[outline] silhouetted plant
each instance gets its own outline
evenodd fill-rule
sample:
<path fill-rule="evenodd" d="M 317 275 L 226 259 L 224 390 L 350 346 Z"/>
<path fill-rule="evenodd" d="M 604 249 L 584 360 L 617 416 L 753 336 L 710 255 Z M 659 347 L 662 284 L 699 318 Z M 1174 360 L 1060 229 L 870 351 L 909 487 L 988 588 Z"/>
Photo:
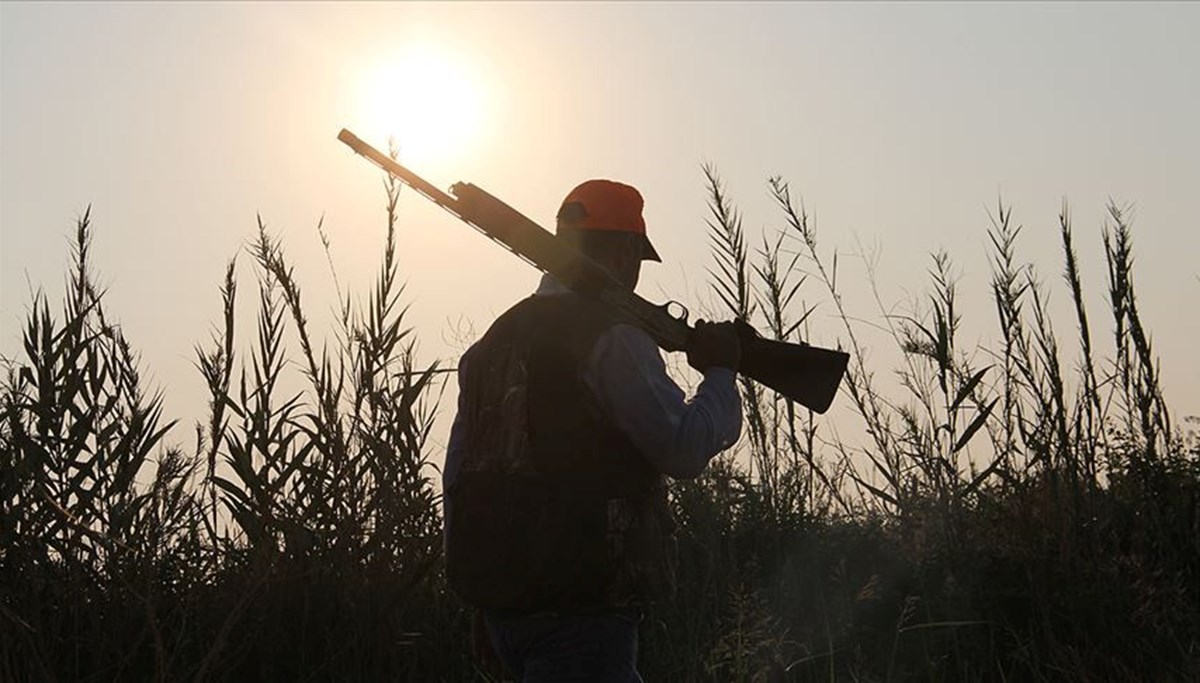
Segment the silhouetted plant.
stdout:
<path fill-rule="evenodd" d="M 1200 672 L 1194 652 L 1200 639 L 1197 572 L 1200 480 L 1196 449 L 1172 432 L 1154 357 L 1133 297 L 1131 232 L 1122 212 L 1110 206 L 1113 227 L 1104 232 L 1117 351 L 1110 375 L 1099 372 L 1067 207 L 1058 219 L 1082 357 L 1071 374 L 1049 314 L 1050 291 L 1018 256 L 1018 227 L 1002 203 L 988 235 L 993 248 L 991 290 L 1001 334 L 1000 348 L 960 349 L 956 279 L 948 254 L 934 254 L 929 298 L 909 315 L 895 317 L 876 292 L 885 331 L 905 355 L 896 375 L 905 398 L 889 398 L 874 379 L 852 317 L 838 291 L 836 253 L 831 268 L 818 251 L 814 225 L 779 177 L 768 182 L 796 249 L 782 237 L 764 238 L 764 248 L 751 255 L 740 218 L 712 167 L 704 168 L 710 196 L 714 290 L 730 316 L 750 315 L 776 338 L 801 330 L 781 316 L 810 275 L 826 288 L 849 342 L 853 358 L 842 390 L 866 426 L 867 448 L 817 440 L 791 438 L 794 415 L 778 396 L 751 384 L 742 387 L 747 412 L 746 471 L 736 457 L 719 460 L 700 478 L 673 487 L 681 534 L 681 595 L 676 604 L 658 607 L 646 641 L 667 659 L 651 658 L 655 675 L 683 672 L 681 680 L 966 680 L 1027 678 L 1184 680 Z M 870 550 L 827 535 L 878 523 Z M 732 620 L 721 609 L 757 603 L 758 617 Z M 812 482 L 824 483 L 834 508 L 812 504 Z M 818 511 L 798 527 L 779 514 L 787 509 Z M 840 456 L 829 477 L 814 445 Z M 836 586 L 847 586 L 848 599 L 835 602 Z M 804 305 L 795 319 L 806 321 L 813 307 Z M 744 602 L 763 589 L 766 602 Z"/>
<path fill-rule="evenodd" d="M 722 681 L 937 680 L 1190 680 L 1200 676 L 1200 448 L 1191 417 L 1174 427 L 1160 384 L 1161 371 L 1135 293 L 1129 212 L 1112 205 L 1102 234 L 1114 355 L 1101 353 L 1084 303 L 1085 277 L 1066 205 L 1057 219 L 1078 342 L 1078 361 L 1050 315 L 1053 291 L 1019 255 L 1021 228 L 1003 202 L 991 218 L 989 287 L 1000 334 L 995 345 L 963 346 L 957 272 L 948 253 L 934 253 L 928 289 L 904 316 L 882 299 L 871 260 L 866 265 L 883 333 L 902 354 L 892 388 L 867 356 L 862 324 L 840 295 L 837 253 L 820 250 L 814 222 L 780 177 L 767 182 L 783 223 L 760 238 L 749 234 L 714 168 L 704 168 L 710 210 L 711 284 L 725 316 L 741 317 L 771 337 L 797 342 L 815 333 L 813 310 L 830 305 L 851 360 L 840 401 L 864 425 L 862 444 L 840 436 L 803 408 L 747 380 L 741 380 L 747 435 L 737 452 L 717 459 L 701 477 L 672 485 L 680 554 L 678 598 L 650 606 L 642 631 L 642 668 L 649 680 Z M 248 250 L 257 281 L 254 343 L 244 351 L 236 346 L 237 259 L 224 268 L 219 327 L 194 352 L 210 403 L 190 451 L 168 442 L 159 396 L 145 390 L 135 353 L 106 314 L 89 265 L 90 212 L 80 217 L 62 319 L 36 294 L 24 327 L 22 359 L 7 360 L 0 395 L 0 680 L 493 680 L 468 647 L 468 615 L 442 581 L 439 499 L 428 440 L 440 389 L 437 366 L 418 364 L 415 334 L 406 328 L 397 240 L 399 186 L 388 180 L 382 265 L 364 302 L 356 304 L 333 275 L 339 304 L 330 342 L 310 325 L 294 270 L 261 219 Z M 321 222 L 317 229 L 332 264 L 330 240 Z"/>
<path fill-rule="evenodd" d="M 213 559 L 195 530 L 200 511 L 189 492 L 196 461 L 161 440 L 172 424 L 160 424 L 161 397 L 144 393 L 136 356 L 117 327 L 105 318 L 101 292 L 94 287 L 89 260 L 91 233 L 90 209 L 76 223 L 73 263 L 61 322 L 52 315 L 46 298 L 36 294 L 22 338 L 26 362 L 11 365 L 3 392 L 0 462 L 4 485 L 0 493 L 0 568 L 6 644 L 0 674 L 9 680 L 28 677 L 115 678 L 134 668 L 163 678 L 171 675 L 173 657 L 183 646 L 178 629 L 185 618 L 176 599 L 179 591 L 199 586 Z"/>

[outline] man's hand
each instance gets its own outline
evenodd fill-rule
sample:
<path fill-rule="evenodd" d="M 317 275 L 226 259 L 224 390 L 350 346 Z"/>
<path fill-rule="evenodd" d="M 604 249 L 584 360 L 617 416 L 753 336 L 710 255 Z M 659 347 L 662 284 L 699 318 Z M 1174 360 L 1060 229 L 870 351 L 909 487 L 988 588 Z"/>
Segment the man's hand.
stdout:
<path fill-rule="evenodd" d="M 741 355 L 741 346 L 734 322 L 712 323 L 699 319 L 690 338 L 687 353 L 688 363 L 702 373 L 711 367 L 722 367 L 737 371 Z"/>

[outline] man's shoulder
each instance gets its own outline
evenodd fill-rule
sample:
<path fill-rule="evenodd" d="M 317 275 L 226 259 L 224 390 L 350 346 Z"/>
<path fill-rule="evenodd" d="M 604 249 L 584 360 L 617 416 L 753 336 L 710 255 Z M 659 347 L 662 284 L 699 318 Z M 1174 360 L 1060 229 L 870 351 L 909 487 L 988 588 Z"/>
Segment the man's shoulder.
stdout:
<path fill-rule="evenodd" d="M 539 297 L 531 295 L 516 302 L 494 319 L 482 336 L 472 344 L 472 348 L 478 346 L 489 338 L 498 334 L 506 328 L 521 324 L 523 318 L 527 317 L 532 309 L 536 308 Z"/>
<path fill-rule="evenodd" d="M 526 310 L 530 307 L 536 297 L 529 296 L 513 304 L 491 322 L 483 334 L 470 343 L 468 347 L 461 356 L 460 367 L 471 357 L 479 354 L 498 337 L 507 336 L 509 330 L 515 326 L 520 326 Z"/>
<path fill-rule="evenodd" d="M 552 333 L 563 338 L 569 337 L 596 338 L 620 323 L 620 319 L 612 307 L 601 301 L 573 292 L 568 291 L 547 295 L 534 295 L 522 309 L 530 321 L 538 326 L 538 332 Z"/>
<path fill-rule="evenodd" d="M 497 339 L 515 340 L 524 339 L 537 345 L 548 343 L 584 347 L 578 350 L 585 352 L 598 346 L 605 349 L 605 356 L 611 351 L 638 356 L 657 352 L 657 346 L 649 335 L 640 327 L 625 321 L 609 306 L 602 302 L 569 291 L 550 295 L 533 295 L 517 302 L 494 320 L 482 336 L 473 343 L 463 355 L 463 359 L 479 353 Z"/>

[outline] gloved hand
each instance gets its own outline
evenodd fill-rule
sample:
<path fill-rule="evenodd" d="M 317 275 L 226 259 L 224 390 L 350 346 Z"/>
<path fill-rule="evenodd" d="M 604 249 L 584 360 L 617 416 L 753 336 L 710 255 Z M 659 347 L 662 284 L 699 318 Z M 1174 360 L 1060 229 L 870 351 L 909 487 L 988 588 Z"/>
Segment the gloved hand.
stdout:
<path fill-rule="evenodd" d="M 741 358 L 741 346 L 734 322 L 711 323 L 704 320 L 698 320 L 689 341 L 687 356 L 689 364 L 702 373 L 711 367 L 722 367 L 737 371 Z"/>

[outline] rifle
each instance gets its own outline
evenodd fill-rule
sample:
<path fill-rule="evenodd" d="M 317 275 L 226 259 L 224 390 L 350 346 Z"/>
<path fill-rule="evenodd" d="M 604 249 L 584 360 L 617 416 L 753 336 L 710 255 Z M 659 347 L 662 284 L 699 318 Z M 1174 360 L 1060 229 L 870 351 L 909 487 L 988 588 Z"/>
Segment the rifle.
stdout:
<path fill-rule="evenodd" d="M 344 128 L 338 135 L 339 140 L 395 178 L 543 272 L 548 273 L 575 292 L 601 301 L 612 307 L 622 319 L 643 329 L 661 349 L 671 352 L 688 350 L 693 329 L 688 323 L 686 309 L 674 302 L 658 306 L 618 285 L 607 270 L 499 199 L 471 183 L 455 183 L 448 194 L 361 140 Z M 742 348 L 739 372 L 818 413 L 824 413 L 830 406 L 850 357 L 844 351 L 819 348 L 803 343 L 795 344 L 762 338 L 747 322 L 735 320 Z M 681 314 L 672 316 L 671 307 L 677 307 Z"/>

